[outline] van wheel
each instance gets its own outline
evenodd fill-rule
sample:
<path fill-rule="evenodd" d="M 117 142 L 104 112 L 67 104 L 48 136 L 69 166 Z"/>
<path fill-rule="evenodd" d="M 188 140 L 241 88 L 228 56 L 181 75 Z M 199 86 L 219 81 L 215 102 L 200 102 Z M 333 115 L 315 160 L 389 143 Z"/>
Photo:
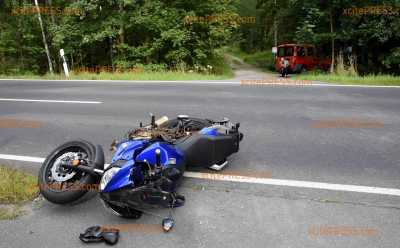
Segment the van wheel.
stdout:
<path fill-rule="evenodd" d="M 298 73 L 298 74 L 302 72 L 303 65 L 299 64 L 296 64 L 293 71 L 296 73 Z"/>
<path fill-rule="evenodd" d="M 296 72 L 300 74 L 301 73 L 303 73 L 307 71 L 307 70 L 304 66 L 304 65 L 299 64 L 297 65 L 296 66 Z"/>

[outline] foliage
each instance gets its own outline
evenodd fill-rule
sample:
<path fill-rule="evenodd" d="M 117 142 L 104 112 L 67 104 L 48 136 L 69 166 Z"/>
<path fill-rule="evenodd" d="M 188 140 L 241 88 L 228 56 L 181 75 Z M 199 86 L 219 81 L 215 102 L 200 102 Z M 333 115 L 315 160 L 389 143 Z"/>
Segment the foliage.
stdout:
<path fill-rule="evenodd" d="M 205 73 L 197 73 L 193 70 L 188 70 L 187 72 L 177 71 L 145 71 L 138 73 L 132 72 L 112 73 L 106 72 L 94 73 L 88 72 L 76 73 L 72 71 L 70 75 L 69 79 L 74 80 L 76 79 L 83 80 L 162 80 L 160 81 L 169 80 L 218 80 L 227 79 L 232 77 L 232 71 L 228 68 L 224 68 L 225 70 L 222 75 L 209 74 Z M 63 74 L 56 74 L 52 75 L 48 74 L 42 75 L 29 74 L 21 75 L 1 75 L 0 73 L 0 78 L 7 78 L 30 79 L 55 80 L 68 80 Z"/>
<path fill-rule="evenodd" d="M 278 33 L 278 44 L 289 43 L 307 43 L 316 44 L 323 55 L 331 55 L 333 39 L 334 43 L 334 52 L 335 56 L 343 52 L 345 63 L 350 63 L 349 58 L 355 58 L 358 66 L 357 71 L 362 74 L 375 73 L 391 73 L 400 74 L 399 60 L 400 38 L 400 3 L 395 0 L 327 0 L 316 1 L 312 0 L 257 0 L 256 9 L 252 10 L 263 22 L 263 26 L 253 26 L 244 31 L 240 30 L 237 42 L 245 52 L 264 51 L 269 51 L 274 44 L 274 22 L 276 21 Z M 346 14 L 346 10 L 352 8 L 369 8 L 368 13 L 354 14 Z M 244 7 L 248 1 L 242 0 L 238 8 L 239 13 L 248 11 L 248 7 Z M 379 12 L 374 12 L 377 8 Z"/>
<path fill-rule="evenodd" d="M 357 63 L 357 71 L 362 75 L 370 73 L 389 73 L 400 74 L 399 61 L 400 55 L 400 3 L 396 0 L 206 0 L 195 0 L 191 1 L 179 0 L 170 1 L 162 0 L 79 0 L 73 1 L 53 0 L 42 0 L 41 7 L 59 8 L 61 12 L 42 13 L 45 36 L 49 46 L 52 61 L 57 72 L 62 71 L 62 62 L 58 52 L 62 47 L 65 51 L 67 62 L 72 68 L 97 66 L 140 67 L 158 71 L 170 70 L 181 71 L 194 71 L 204 73 L 222 73 L 227 71 L 220 48 L 227 45 L 238 45 L 243 51 L 252 54 L 271 50 L 274 43 L 274 23 L 277 27 L 277 43 L 308 43 L 317 44 L 323 55 L 336 55 L 343 53 L 344 63 L 349 64 L 348 58 L 354 58 Z M 13 15 L 15 8 L 33 8 L 32 1 L 5 0 L 0 2 L 0 74 L 45 73 L 49 71 L 40 28 L 36 13 Z M 346 9 L 385 6 L 393 9 L 392 14 L 385 10 L 378 13 L 347 14 Z M 256 23 L 243 24 L 237 21 L 238 16 L 255 16 Z M 221 21 L 210 18 L 216 16 L 228 17 Z M 67 9 L 78 11 L 68 12 Z"/>
<path fill-rule="evenodd" d="M 41 14 L 45 28 L 46 38 L 50 48 L 51 57 L 57 72 L 62 69 L 61 59 L 58 54 L 60 48 L 64 49 L 68 63 L 73 68 L 103 65 L 124 66 L 128 67 L 137 66 L 152 68 L 157 71 L 166 69 L 171 70 L 192 70 L 196 67 L 205 67 L 210 66 L 221 69 L 221 57 L 216 50 L 229 42 L 232 32 L 238 27 L 238 23 L 234 19 L 228 22 L 216 22 L 206 21 L 189 23 L 185 21 L 187 16 L 204 17 L 215 15 L 237 15 L 234 8 L 230 2 L 221 0 L 169 1 L 143 0 L 113 0 L 97 1 L 89 0 L 69 1 L 53 0 L 51 6 L 47 0 L 40 7 L 61 8 L 62 14 L 45 12 Z M 0 73 L 20 73 L 26 71 L 33 73 L 44 73 L 48 71 L 40 27 L 36 14 L 26 14 L 12 15 L 14 8 L 32 8 L 34 5 L 14 0 L 8 0 L 0 11 Z M 64 9 L 79 10 L 69 13 Z M 14 39 L 17 32 L 18 40 Z M 216 64 L 211 66 L 210 61 Z"/>

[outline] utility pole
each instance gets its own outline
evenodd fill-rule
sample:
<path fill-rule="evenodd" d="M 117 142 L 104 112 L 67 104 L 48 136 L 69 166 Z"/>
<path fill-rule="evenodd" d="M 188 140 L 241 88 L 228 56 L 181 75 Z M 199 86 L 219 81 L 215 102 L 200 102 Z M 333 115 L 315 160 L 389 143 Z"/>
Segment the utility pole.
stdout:
<path fill-rule="evenodd" d="M 53 74 L 53 66 L 51 61 L 50 54 L 47 43 L 46 38 L 44 31 L 43 24 L 40 13 L 40 9 L 37 0 L 35 0 L 35 3 L 38 15 L 39 22 L 41 29 L 43 41 L 44 44 L 49 66 L 50 74 Z"/>

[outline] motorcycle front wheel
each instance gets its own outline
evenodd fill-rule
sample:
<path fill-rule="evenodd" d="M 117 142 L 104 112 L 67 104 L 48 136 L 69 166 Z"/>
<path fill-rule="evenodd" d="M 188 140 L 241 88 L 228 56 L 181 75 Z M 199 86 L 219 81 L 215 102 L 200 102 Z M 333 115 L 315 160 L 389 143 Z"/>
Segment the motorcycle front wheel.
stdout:
<path fill-rule="evenodd" d="M 60 167 L 61 161 L 80 159 L 88 162 L 88 165 L 92 164 L 91 162 L 95 160 L 96 152 L 95 146 L 89 142 L 82 140 L 78 140 L 65 143 L 52 151 L 44 162 L 39 172 L 38 179 L 39 189 L 44 198 L 53 203 L 60 204 L 64 204 L 73 202 L 77 200 L 90 190 L 97 190 L 98 178 L 88 173 L 66 169 L 61 166 Z M 104 168 L 96 168 L 100 170 Z"/>

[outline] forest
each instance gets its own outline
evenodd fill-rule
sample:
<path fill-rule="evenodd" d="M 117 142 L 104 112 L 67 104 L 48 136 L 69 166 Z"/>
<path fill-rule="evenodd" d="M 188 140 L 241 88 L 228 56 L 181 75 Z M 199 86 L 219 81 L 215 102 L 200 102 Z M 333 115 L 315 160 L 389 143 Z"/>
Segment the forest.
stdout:
<path fill-rule="evenodd" d="M 226 72 L 226 63 L 224 56 L 228 48 L 236 47 L 245 53 L 270 52 L 273 46 L 286 43 L 306 43 L 318 45 L 319 51 L 335 61 L 339 57 L 343 59 L 343 64 L 354 63 L 359 74 L 400 74 L 400 3 L 396 0 L 387 1 L 371 0 L 176 0 L 75 0 L 64 1 L 54 0 L 36 1 L 4 0 L 0 2 L 0 75 L 10 75 L 58 73 L 62 72 L 62 59 L 59 53 L 60 49 L 64 50 L 66 60 L 70 69 L 78 71 L 84 68 L 106 68 L 110 71 L 138 69 L 149 71 L 192 71 L 203 73 L 222 74 Z"/>

